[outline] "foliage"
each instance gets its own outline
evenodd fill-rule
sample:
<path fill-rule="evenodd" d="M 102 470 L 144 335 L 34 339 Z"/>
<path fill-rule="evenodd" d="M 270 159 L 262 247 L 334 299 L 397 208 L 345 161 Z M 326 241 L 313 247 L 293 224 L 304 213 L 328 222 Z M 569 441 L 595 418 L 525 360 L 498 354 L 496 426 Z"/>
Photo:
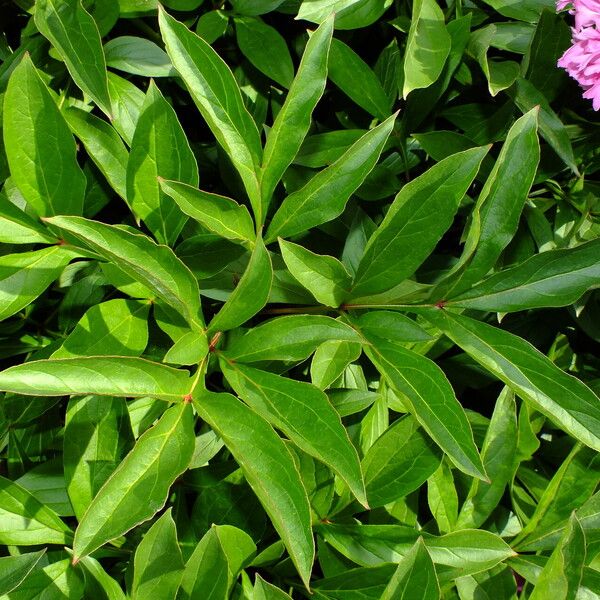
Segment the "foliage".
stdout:
<path fill-rule="evenodd" d="M 600 402 L 600 316 L 599 131 L 591 108 L 556 62 L 569 44 L 568 13 L 556 15 L 551 1 L 236 0 L 214 4 L 198 0 L 64 0 L 17 0 L 2 3 L 0 191 L 0 315 L 3 321 L 1 352 L 0 594 L 2 598 L 267 600 L 281 598 L 358 599 L 583 599 L 600 597 Z"/>

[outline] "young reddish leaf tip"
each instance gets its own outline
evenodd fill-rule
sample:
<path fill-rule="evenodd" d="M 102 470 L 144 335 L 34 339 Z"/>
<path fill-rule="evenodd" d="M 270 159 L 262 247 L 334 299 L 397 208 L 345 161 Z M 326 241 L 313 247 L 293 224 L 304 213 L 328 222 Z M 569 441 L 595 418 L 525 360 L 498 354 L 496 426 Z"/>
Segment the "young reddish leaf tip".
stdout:
<path fill-rule="evenodd" d="M 446 305 L 447 301 L 443 300 L 441 300 L 435 303 L 435 307 L 440 309 L 444 309 Z"/>
<path fill-rule="evenodd" d="M 192 395 L 191 393 L 183 396 L 183 401 L 185 404 L 189 404 L 192 403 Z"/>
<path fill-rule="evenodd" d="M 71 562 L 72 566 L 76 566 L 80 560 L 79 557 L 76 557 L 74 555 Z"/>
<path fill-rule="evenodd" d="M 222 332 L 216 332 L 212 338 L 209 343 L 209 352 L 211 353 L 215 351 L 217 345 L 220 338 L 222 334 Z"/>

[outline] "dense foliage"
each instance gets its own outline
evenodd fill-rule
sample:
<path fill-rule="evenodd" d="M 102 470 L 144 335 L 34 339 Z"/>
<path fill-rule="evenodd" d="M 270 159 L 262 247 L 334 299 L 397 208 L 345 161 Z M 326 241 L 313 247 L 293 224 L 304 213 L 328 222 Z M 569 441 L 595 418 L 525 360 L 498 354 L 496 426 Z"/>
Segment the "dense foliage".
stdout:
<path fill-rule="evenodd" d="M 0 273 L 1 356 L 0 597 L 11 599 L 317 599 L 578 600 L 600 598 L 600 361 L 600 170 L 599 129 L 592 104 L 556 62 L 571 43 L 571 15 L 546 0 L 228 0 L 164 0 L 164 9 L 152 0 L 3 0 L 1 10 Z"/>

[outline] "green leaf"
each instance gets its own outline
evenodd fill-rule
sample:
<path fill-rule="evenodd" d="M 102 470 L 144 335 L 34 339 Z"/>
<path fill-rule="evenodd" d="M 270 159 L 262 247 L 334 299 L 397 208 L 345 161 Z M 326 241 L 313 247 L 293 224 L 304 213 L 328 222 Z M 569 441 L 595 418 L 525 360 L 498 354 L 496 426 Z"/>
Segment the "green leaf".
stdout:
<path fill-rule="evenodd" d="M 151 82 L 136 125 L 127 166 L 127 199 L 137 217 L 141 218 L 160 243 L 173 244 L 178 237 L 187 219 L 174 201 L 161 190 L 158 177 L 178 180 L 196 187 L 199 181 L 196 160 L 174 110 L 162 95 L 157 86 Z"/>
<path fill-rule="evenodd" d="M 231 3 L 234 8 L 236 13 L 242 15 L 255 16 L 276 10 L 283 2 L 283 0 L 231 0 Z"/>
<path fill-rule="evenodd" d="M 69 399 L 66 412 L 63 447 L 64 478 L 71 503 L 77 517 L 81 519 L 98 491 L 114 471 L 133 444 L 133 436 L 125 399 L 94 396 Z"/>
<path fill-rule="evenodd" d="M 349 198 L 364 180 L 376 164 L 394 125 L 396 115 L 392 115 L 380 125 L 369 131 L 356 142 L 332 165 L 321 171 L 300 189 L 287 196 L 273 218 L 266 237 L 266 244 L 274 241 L 278 236 L 288 237 L 334 219 L 342 213 Z"/>
<path fill-rule="evenodd" d="M 326 316 L 293 315 L 273 319 L 254 328 L 233 342 L 228 346 L 225 354 L 229 360 L 233 360 L 237 362 L 252 362 L 269 360 L 300 361 L 312 354 L 321 343 L 332 340 L 356 342 L 360 342 L 361 338 L 352 328 L 341 322 Z"/>
<path fill-rule="evenodd" d="M 108 77 L 109 89 L 112 101 L 112 124 L 124 140 L 130 147 L 141 108 L 145 98 L 145 94 L 131 82 L 113 73 L 109 73 Z"/>
<path fill-rule="evenodd" d="M 425 342 L 433 339 L 430 334 L 413 320 L 406 316 L 400 313 L 392 311 L 369 311 L 360 316 L 354 321 L 357 327 L 367 336 L 374 336 L 396 342 Z"/>
<path fill-rule="evenodd" d="M 291 455 L 283 442 L 266 421 L 242 403 L 229 394 L 216 394 L 205 391 L 196 391 L 194 398 L 194 406 L 199 414 L 221 437 L 241 468 L 246 479 L 258 497 L 286 546 L 291 558 L 307 588 L 314 557 L 314 543 L 311 531 L 309 502 Z"/>
<path fill-rule="evenodd" d="M 14 70 L 10 78 L 4 100 L 3 131 L 7 157 L 12 179 L 27 202 L 39 216 L 59 214 L 81 214 L 86 185 L 85 175 L 77 163 L 75 141 L 51 94 L 39 75 L 30 58 L 27 54 Z"/>
<path fill-rule="evenodd" d="M 134 565 L 131 600 L 144 600 L 148 598 L 160 598 L 166 600 L 174 600 L 182 578 L 184 569 L 184 561 L 178 544 L 176 527 L 169 508 L 152 526 L 146 533 L 136 549 L 134 557 Z"/>
<path fill-rule="evenodd" d="M 161 299 L 183 315 L 193 328 L 200 330 L 203 324 L 200 305 L 200 296 L 197 281 L 187 267 L 181 262 L 170 248 L 155 243 L 146 236 L 131 233 L 121 228 L 77 217 L 55 217 L 46 221 L 74 234 L 84 244 L 118 267 L 135 280 L 149 288 Z"/>
<path fill-rule="evenodd" d="M 323 343 L 317 348 L 312 360 L 310 372 L 312 383 L 322 390 L 329 388 L 343 373 L 350 363 L 358 359 L 362 351 L 361 345 L 357 343 L 335 340 L 330 340 Z"/>
<path fill-rule="evenodd" d="M 267 582 L 257 573 L 254 586 L 254 600 L 290 600 L 291 597 L 280 589 Z"/>
<path fill-rule="evenodd" d="M 334 470 L 347 484 L 358 500 L 366 506 L 367 502 L 362 474 L 357 452 L 351 443 L 338 415 L 323 392 L 311 384 L 290 379 L 271 373 L 235 363 L 221 360 L 221 368 L 227 380 L 238 395 L 256 412 L 275 427 L 280 430 L 303 451 L 316 458 Z"/>
<path fill-rule="evenodd" d="M 327 63 L 333 28 L 333 19 L 328 19 L 312 34 L 307 44 L 296 75 L 291 85 L 285 101 L 275 120 L 267 138 L 261 168 L 261 191 L 264 217 L 276 186 L 296 155 L 310 127 L 312 113 L 325 88 L 327 76 Z"/>
<path fill-rule="evenodd" d="M 353 29 L 365 27 L 375 22 L 391 4 L 391 0 L 303 0 L 297 18 L 320 23 L 330 15 L 335 13 L 335 21 L 336 29 Z"/>
<path fill-rule="evenodd" d="M 486 479 L 486 474 L 473 438 L 472 431 L 463 408 L 458 401 L 451 386 L 441 369 L 433 362 L 427 358 L 393 343 L 372 336 L 364 347 L 365 352 L 394 389 L 403 394 L 410 403 L 411 411 L 424 429 L 460 470 L 476 478 Z"/>
<path fill-rule="evenodd" d="M 367 452 L 362 462 L 369 504 L 373 508 L 386 505 L 408 495 L 411 492 L 419 488 L 438 468 L 441 462 L 441 454 L 434 443 L 423 432 L 414 418 L 408 416 L 393 423 L 374 443 Z"/>
<path fill-rule="evenodd" d="M 34 495 L 24 488 L 8 479 L 0 476 L 0 517 L 2 521 L 2 531 L 0 531 L 0 543 L 6 545 L 13 545 L 26 546 L 48 544 L 68 544 L 72 539 L 72 533 L 55 512 L 37 500 Z"/>
<path fill-rule="evenodd" d="M 95 496 L 77 528 L 73 545 L 74 558 L 75 562 L 110 541 L 122 535 L 139 524 L 149 519 L 164 506 L 171 485 L 187 467 L 192 457 L 194 449 L 193 412 L 190 404 L 182 403 L 168 409 L 154 426 L 141 435 L 134 447 Z"/>
<path fill-rule="evenodd" d="M 162 362 L 181 365 L 190 365 L 197 364 L 208 354 L 208 344 L 206 336 L 203 332 L 189 331 L 179 338 L 166 354 Z"/>
<path fill-rule="evenodd" d="M 334 257 L 316 254 L 300 246 L 279 238 L 279 244 L 283 258 L 290 273 L 302 286 L 309 290 L 318 302 L 327 306 L 337 307 L 341 304 L 348 293 L 351 283 L 351 277 L 343 264 Z"/>
<path fill-rule="evenodd" d="M 261 157 L 261 146 L 260 137 L 255 123 L 244 104 L 240 90 L 228 66 L 205 41 L 167 14 L 164 10 L 160 9 L 159 22 L 167 52 L 189 91 L 196 105 L 219 143 L 227 153 L 241 177 L 255 214 L 257 221 L 261 222 L 261 198 L 257 173 Z"/>
<path fill-rule="evenodd" d="M 427 498 L 429 508 L 436 521 L 440 533 L 446 533 L 451 531 L 455 528 L 458 516 L 458 496 L 451 467 L 443 460 L 438 470 L 428 479 Z"/>
<path fill-rule="evenodd" d="M 380 600 L 392 600 L 400 598 L 409 598 L 417 589 L 421 600 L 439 600 L 440 596 L 439 584 L 433 561 L 421 537 L 399 563 L 396 571 L 387 586 Z"/>
<path fill-rule="evenodd" d="M 78 323 L 59 349 L 52 354 L 51 358 L 71 358 L 79 356 L 111 355 L 126 356 L 140 356 L 145 349 L 148 341 L 148 327 L 147 320 L 150 307 L 149 303 L 132 300 L 116 299 L 98 304 L 89 309 Z"/>
<path fill-rule="evenodd" d="M 197 221 L 204 227 L 222 237 L 244 245 L 253 244 L 256 238 L 253 221 L 246 207 L 227 197 L 203 191 L 189 185 L 175 181 L 168 181 L 160 179 L 160 186 L 164 192 L 170 196 L 184 213 Z"/>
<path fill-rule="evenodd" d="M 103 569 L 99 562 L 93 558 L 88 556 L 81 559 L 79 563 L 83 568 L 85 572 L 86 584 L 86 591 L 96 598 L 104 598 L 107 600 L 127 600 L 125 594 L 122 590 L 120 585 Z"/>
<path fill-rule="evenodd" d="M 378 78 L 370 67 L 347 45 L 334 37 L 331 43 L 331 48 L 329 58 L 329 77 L 348 97 L 374 117 L 383 121 L 389 117 L 391 112 L 391 103 Z"/>
<path fill-rule="evenodd" d="M 352 299 L 385 291 L 390 289 L 412 275 L 432 251 L 452 222 L 461 200 L 476 176 L 481 162 L 488 151 L 489 147 L 478 147 L 451 156 L 441 161 L 402 188 L 389 209 L 382 223 L 370 238 L 359 266 L 352 291 Z"/>
<path fill-rule="evenodd" d="M 502 381 L 533 407 L 551 419 L 574 437 L 595 450 L 600 450 L 600 408 L 597 397 L 584 383 L 560 369 L 524 339 L 484 323 L 444 310 L 431 310 L 425 315 L 428 320 L 442 331 L 476 361 Z"/>
<path fill-rule="evenodd" d="M 167 54 L 155 43 L 145 38 L 132 36 L 121 36 L 109 40 L 104 46 L 104 50 L 107 66 L 135 75 L 150 77 L 167 77 L 175 74 L 173 67 Z"/>
<path fill-rule="evenodd" d="M 395 565 L 387 564 L 373 568 L 357 568 L 345 571 L 318 581 L 314 585 L 318 600 L 380 600 L 382 594 L 385 590 L 396 569 Z"/>
<path fill-rule="evenodd" d="M 54 46 L 64 61 L 75 83 L 96 102 L 102 111 L 110 117 L 111 113 L 111 99 L 109 94 L 105 58 L 98 29 L 94 20 L 81 4 L 80 0 L 39 0 L 36 4 L 35 23 L 39 30 Z"/>
<path fill-rule="evenodd" d="M 572 304 L 590 288 L 597 287 L 600 282 L 600 264 L 598 260 L 600 253 L 600 240 L 596 239 L 572 248 L 547 251 L 534 256 L 512 268 L 500 272 L 449 301 L 448 303 L 458 307 L 507 313 L 535 308 L 564 306 Z"/>
<path fill-rule="evenodd" d="M 15 314 L 35 300 L 59 275 L 76 254 L 65 247 L 59 245 L 38 250 L 16 254 L 8 254 L 0 257 L 0 320 L 3 320 Z"/>
<path fill-rule="evenodd" d="M 294 76 L 294 69 L 291 57 L 285 40 L 277 30 L 263 22 L 261 19 L 248 17 L 242 18 L 234 18 L 237 41 L 239 48 L 243 54 L 254 67 L 286 89 L 290 87 Z"/>
<path fill-rule="evenodd" d="M 444 22 L 444 14 L 435 0 L 413 0 L 412 15 L 406 50 L 404 58 L 404 72 L 403 97 L 405 98 L 415 89 L 427 88 L 439 78 L 450 51 L 451 39 Z"/>
<path fill-rule="evenodd" d="M 43 549 L 37 552 L 5 557 L 0 558 L 0 594 L 4 595 L 8 594 L 20 585 L 27 578 L 43 556 L 47 550 Z"/>
<path fill-rule="evenodd" d="M 476 528 L 482 525 L 501 501 L 507 484 L 511 482 L 515 470 L 518 436 L 516 410 L 514 395 L 510 389 L 505 387 L 497 400 L 491 420 L 483 443 L 481 455 L 484 466 L 490 480 L 490 484 L 479 480 L 473 480 L 466 499 L 461 509 L 456 526 L 459 529 Z"/>
<path fill-rule="evenodd" d="M 582 579 L 586 556 L 586 543 L 585 536 L 577 517 L 573 513 L 560 541 L 540 574 L 534 589 L 530 596 L 530 600 L 544 600 L 551 597 L 557 600 L 575 600 Z"/>
<path fill-rule="evenodd" d="M 0 389 L 21 394 L 54 396 L 91 394 L 127 397 L 141 397 L 150 396 L 172 402 L 180 402 L 190 389 L 190 378 L 187 371 L 181 371 L 140 358 L 95 356 L 91 357 L 33 361 L 14 366 L 0 372 Z"/>
<path fill-rule="evenodd" d="M 48 244 L 53 244 L 59 241 L 51 235 L 49 231 L 25 212 L 6 198 L 4 195 L 0 194 L 0 242 L 6 244 L 31 244 L 35 243 Z"/>

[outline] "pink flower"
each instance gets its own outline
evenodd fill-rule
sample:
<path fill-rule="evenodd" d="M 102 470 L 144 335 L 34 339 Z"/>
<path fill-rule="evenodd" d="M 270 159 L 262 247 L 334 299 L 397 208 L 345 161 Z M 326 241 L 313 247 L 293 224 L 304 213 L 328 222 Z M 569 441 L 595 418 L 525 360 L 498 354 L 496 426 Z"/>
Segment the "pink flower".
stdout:
<path fill-rule="evenodd" d="M 572 0 L 556 0 L 556 7 L 558 12 L 559 12 L 565 9 L 570 5 L 572 4 Z"/>
<path fill-rule="evenodd" d="M 575 29 L 579 30 L 585 27 L 595 26 L 600 29 L 600 0 L 573 0 L 575 19 Z"/>

